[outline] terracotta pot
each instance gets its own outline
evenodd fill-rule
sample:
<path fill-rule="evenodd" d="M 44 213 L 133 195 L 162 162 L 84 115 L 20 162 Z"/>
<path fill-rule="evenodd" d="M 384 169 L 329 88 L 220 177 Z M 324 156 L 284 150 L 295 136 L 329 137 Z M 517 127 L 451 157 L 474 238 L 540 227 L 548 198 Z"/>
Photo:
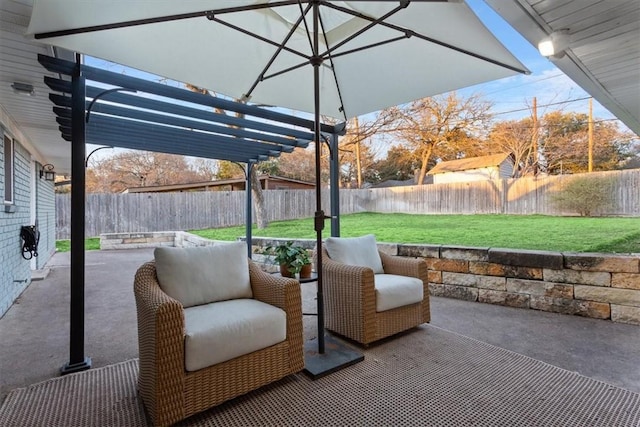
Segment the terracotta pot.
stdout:
<path fill-rule="evenodd" d="M 311 264 L 307 264 L 303 266 L 300 272 L 300 278 L 310 278 L 311 276 L 312 270 L 312 266 Z"/>
<path fill-rule="evenodd" d="M 285 264 L 280 264 L 280 273 L 282 277 L 294 278 L 294 274 L 290 272 Z"/>

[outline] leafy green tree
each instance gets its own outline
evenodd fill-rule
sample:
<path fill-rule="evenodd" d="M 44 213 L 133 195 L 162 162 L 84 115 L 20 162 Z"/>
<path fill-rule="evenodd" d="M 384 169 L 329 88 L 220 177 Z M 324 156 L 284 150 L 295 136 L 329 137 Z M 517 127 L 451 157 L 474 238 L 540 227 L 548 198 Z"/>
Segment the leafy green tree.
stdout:
<path fill-rule="evenodd" d="M 244 173 L 243 166 L 237 163 L 226 160 L 220 160 L 218 163 L 218 170 L 216 174 L 216 179 L 221 180 L 240 178 L 245 177 Z"/>
<path fill-rule="evenodd" d="M 392 180 L 407 180 L 413 178 L 416 170 L 420 167 L 420 160 L 416 153 L 404 146 L 395 146 L 388 149 L 386 158 L 376 161 L 373 167 L 377 172 L 377 182 Z"/>

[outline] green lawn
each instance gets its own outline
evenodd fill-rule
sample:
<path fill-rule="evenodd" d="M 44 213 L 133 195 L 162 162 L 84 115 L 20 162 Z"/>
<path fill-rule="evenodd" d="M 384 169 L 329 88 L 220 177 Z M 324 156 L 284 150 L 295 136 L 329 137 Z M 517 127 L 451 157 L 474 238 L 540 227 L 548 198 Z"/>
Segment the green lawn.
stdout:
<path fill-rule="evenodd" d="M 602 218 L 505 215 L 420 215 L 398 214 L 360 213 L 341 216 L 341 236 L 350 237 L 373 233 L 380 242 L 441 244 L 471 246 L 582 252 L 640 253 L 640 218 Z M 264 230 L 253 229 L 254 237 L 315 238 L 312 219 L 273 222 Z M 207 238 L 222 240 L 232 240 L 245 235 L 245 227 L 241 226 L 221 229 L 195 230 L 190 232 Z M 323 236 L 330 236 L 330 224 L 327 220 Z"/>
<path fill-rule="evenodd" d="M 85 240 L 85 250 L 100 250 L 100 240 L 99 236 L 94 238 L 89 238 Z M 66 252 L 70 250 L 70 240 L 67 239 L 63 240 L 56 240 L 56 252 Z"/>

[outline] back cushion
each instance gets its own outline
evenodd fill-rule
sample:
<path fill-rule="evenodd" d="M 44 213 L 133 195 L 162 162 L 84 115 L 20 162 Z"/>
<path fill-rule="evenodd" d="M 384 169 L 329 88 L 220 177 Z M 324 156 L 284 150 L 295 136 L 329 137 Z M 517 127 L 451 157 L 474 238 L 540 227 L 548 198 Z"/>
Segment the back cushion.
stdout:
<path fill-rule="evenodd" d="M 213 246 L 182 248 L 164 247 L 156 248 L 154 252 L 158 280 L 161 288 L 166 294 L 182 303 L 184 307 L 189 307 L 219 301 L 243 298 L 252 298 L 246 244 L 241 241 L 227 244 L 218 244 Z"/>
<path fill-rule="evenodd" d="M 371 268 L 375 274 L 379 274 L 384 273 L 381 259 L 379 255 L 374 234 L 371 234 L 355 238 L 343 238 L 331 237 L 327 238 L 325 244 L 329 257 L 333 260 L 346 264 L 367 267 Z"/>

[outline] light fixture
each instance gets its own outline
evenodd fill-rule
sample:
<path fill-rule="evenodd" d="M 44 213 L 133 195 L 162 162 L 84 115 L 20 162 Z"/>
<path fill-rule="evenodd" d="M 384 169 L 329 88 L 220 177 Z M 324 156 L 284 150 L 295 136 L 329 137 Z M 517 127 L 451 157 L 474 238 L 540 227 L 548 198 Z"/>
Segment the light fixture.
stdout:
<path fill-rule="evenodd" d="M 44 164 L 41 169 L 40 172 L 40 177 L 42 180 L 43 176 L 46 181 L 54 181 L 55 179 L 56 172 L 54 170 L 54 166 L 51 164 Z"/>
<path fill-rule="evenodd" d="M 35 95 L 35 93 L 34 86 L 30 84 L 17 82 L 12 82 L 11 86 L 14 92 L 21 95 L 31 96 Z"/>
<path fill-rule="evenodd" d="M 538 44 L 538 49 L 540 54 L 546 57 L 561 58 L 565 55 L 565 51 L 569 46 L 571 39 L 568 30 L 553 31 L 550 35 L 542 39 Z"/>

